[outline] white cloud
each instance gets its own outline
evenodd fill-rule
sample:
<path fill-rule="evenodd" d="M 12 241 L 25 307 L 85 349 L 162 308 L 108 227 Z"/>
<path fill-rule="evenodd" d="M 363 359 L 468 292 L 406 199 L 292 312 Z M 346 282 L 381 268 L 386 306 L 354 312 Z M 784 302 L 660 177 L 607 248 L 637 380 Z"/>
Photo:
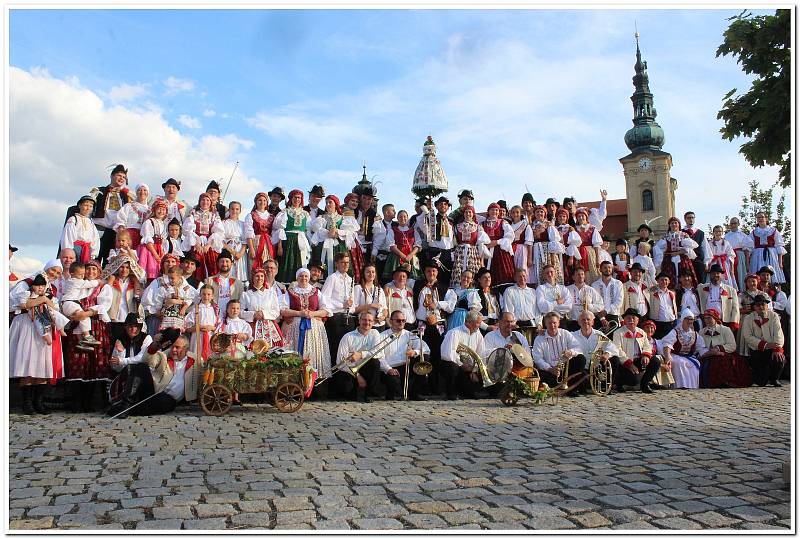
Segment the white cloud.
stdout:
<path fill-rule="evenodd" d="M 178 117 L 177 121 L 182 125 L 188 128 L 193 129 L 197 129 L 201 128 L 201 123 L 199 119 L 188 115 L 183 114 Z"/>
<path fill-rule="evenodd" d="M 112 87 L 108 94 L 108 96 L 112 101 L 121 103 L 135 100 L 148 94 L 147 86 L 143 84 L 130 85 L 124 83 L 119 85 Z"/>
<path fill-rule="evenodd" d="M 186 79 L 181 79 L 171 76 L 166 79 L 163 82 L 166 88 L 166 94 L 170 95 L 182 92 L 190 91 L 194 89 L 195 85 L 193 81 Z"/>
<path fill-rule="evenodd" d="M 9 263 L 11 271 L 18 277 L 21 279 L 25 278 L 41 270 L 44 266 L 44 262 L 35 258 L 15 254 Z"/>
<path fill-rule="evenodd" d="M 206 117 L 213 117 L 217 114 L 216 113 L 214 110 L 210 109 L 205 109 L 203 112 L 203 116 Z"/>
<path fill-rule="evenodd" d="M 110 163 L 124 163 L 129 169 L 129 181 L 132 185 L 144 180 L 157 193 L 164 178 L 174 177 L 183 181 L 180 197 L 193 204 L 210 178 L 229 177 L 234 161 L 241 160 L 254 143 L 235 135 L 206 135 L 198 139 L 182 135 L 156 110 L 138 110 L 119 105 L 109 106 L 94 92 L 82 87 L 74 80 L 67 81 L 53 78 L 41 71 L 34 73 L 10 66 L 10 143 L 10 238 L 12 243 L 26 250 L 26 254 L 45 259 L 55 255 L 66 209 L 94 186 L 107 184 Z M 250 200 L 261 184 L 240 167 L 232 184 L 230 195 Z"/>

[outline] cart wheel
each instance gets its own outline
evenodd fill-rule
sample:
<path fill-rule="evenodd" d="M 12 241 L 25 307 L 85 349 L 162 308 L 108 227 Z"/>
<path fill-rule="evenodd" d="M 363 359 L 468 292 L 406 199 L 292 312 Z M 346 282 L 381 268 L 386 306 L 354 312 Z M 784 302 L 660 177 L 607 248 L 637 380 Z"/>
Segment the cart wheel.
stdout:
<path fill-rule="evenodd" d="M 300 409 L 304 401 L 305 396 L 301 386 L 295 383 L 284 383 L 277 387 L 274 394 L 274 405 L 281 413 L 293 413 Z"/>
<path fill-rule="evenodd" d="M 519 398 L 514 389 L 508 384 L 501 392 L 499 396 L 502 403 L 507 406 L 513 406 L 517 404 Z"/>
<path fill-rule="evenodd" d="M 590 386 L 593 393 L 599 396 L 606 396 L 611 392 L 613 379 L 611 362 L 607 359 L 600 359 L 592 365 L 590 375 Z"/>
<path fill-rule="evenodd" d="M 213 416 L 219 416 L 223 415 L 229 411 L 232 405 L 232 392 L 226 386 L 219 384 L 213 384 L 204 388 L 201 394 L 200 401 L 200 406 L 206 414 Z"/>

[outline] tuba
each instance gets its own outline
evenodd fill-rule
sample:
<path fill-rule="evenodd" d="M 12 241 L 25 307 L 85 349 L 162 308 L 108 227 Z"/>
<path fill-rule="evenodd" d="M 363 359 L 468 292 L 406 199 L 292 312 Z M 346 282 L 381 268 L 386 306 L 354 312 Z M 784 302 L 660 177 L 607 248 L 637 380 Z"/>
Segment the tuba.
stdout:
<path fill-rule="evenodd" d="M 475 372 L 476 368 L 480 374 L 484 388 L 488 387 L 494 384 L 494 382 L 491 378 L 484 362 L 480 356 L 472 349 L 462 343 L 457 346 L 456 351 L 464 365 L 471 367 L 470 371 Z"/>

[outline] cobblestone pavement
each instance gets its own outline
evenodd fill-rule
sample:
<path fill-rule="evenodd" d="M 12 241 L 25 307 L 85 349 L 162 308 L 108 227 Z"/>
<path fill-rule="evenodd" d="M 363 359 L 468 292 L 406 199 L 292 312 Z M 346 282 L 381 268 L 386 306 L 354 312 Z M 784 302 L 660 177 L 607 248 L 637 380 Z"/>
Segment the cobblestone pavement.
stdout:
<path fill-rule="evenodd" d="M 528 399 L 509 409 L 496 400 L 375 403 L 309 402 L 295 415 L 279 414 L 271 406 L 249 404 L 221 418 L 204 417 L 195 407 L 179 408 L 179 415 L 111 421 L 100 415 L 53 414 L 47 418 L 12 415 L 10 421 L 10 528 L 151 529 L 289 528 L 294 529 L 707 529 L 784 529 L 791 527 L 790 490 L 782 481 L 781 464 L 790 454 L 790 387 L 777 389 L 662 391 L 650 396 L 632 392 L 614 396 L 564 399 L 556 406 L 536 406 Z"/>

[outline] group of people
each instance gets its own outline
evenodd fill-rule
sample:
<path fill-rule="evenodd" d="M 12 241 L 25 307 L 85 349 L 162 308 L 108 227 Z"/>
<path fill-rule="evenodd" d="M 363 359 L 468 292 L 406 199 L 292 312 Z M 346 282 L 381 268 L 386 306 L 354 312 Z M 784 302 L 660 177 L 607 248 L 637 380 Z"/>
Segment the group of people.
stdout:
<path fill-rule="evenodd" d="M 98 394 L 121 371 L 137 384 L 126 384 L 127 401 L 155 395 L 136 411 L 153 414 L 174 409 L 176 403 L 197 398 L 199 373 L 212 353 L 211 336 L 226 332 L 246 348 L 255 342 L 300 352 L 324 382 L 315 387 L 311 398 L 397 398 L 406 387 L 409 398 L 421 400 L 432 394 L 452 399 L 480 396 L 483 386 L 478 366 L 463 351 L 488 359 L 492 351 L 517 344 L 530 351 L 543 380 L 556 385 L 563 370 L 585 373 L 595 352 L 612 362 L 616 390 L 637 385 L 646 394 L 656 388 L 741 387 L 755 383 L 777 385 L 784 366 L 790 301 L 782 290 L 784 245 L 780 233 L 759 213 L 758 227 L 746 235 L 733 217 L 727 231 L 715 226 L 710 239 L 696 226 L 693 212 L 670 218 L 665 236 L 655 239 L 648 224 L 640 225 L 636 241 L 616 240 L 614 247 L 602 232 L 607 194 L 602 190 L 600 208 L 579 208 L 572 197 L 538 206 L 529 192 L 515 206 L 497 200 L 478 213 L 471 190 L 461 190 L 455 210 L 445 196 L 417 200 L 413 212 L 378 203 L 376 190 L 368 183 L 340 199 L 316 184 L 307 192 L 277 188 L 254 196 L 252 209 L 242 218 L 241 202 L 222 203 L 218 182 L 211 181 L 193 206 L 180 199 L 181 181 L 167 178 L 156 196 L 145 183 L 129 190 L 127 168 L 117 164 L 107 184 L 92 189 L 68 210 L 57 257 L 25 280 L 11 276 L 10 376 L 19 380 L 25 413 L 48 413 L 42 399 L 47 386 L 66 379 L 74 411 L 92 411 Z M 429 375 L 414 374 L 413 365 L 426 361 L 433 367 Z M 356 375 L 335 365 L 363 363 Z M 576 396 L 586 391 L 586 383 L 573 388 Z"/>

